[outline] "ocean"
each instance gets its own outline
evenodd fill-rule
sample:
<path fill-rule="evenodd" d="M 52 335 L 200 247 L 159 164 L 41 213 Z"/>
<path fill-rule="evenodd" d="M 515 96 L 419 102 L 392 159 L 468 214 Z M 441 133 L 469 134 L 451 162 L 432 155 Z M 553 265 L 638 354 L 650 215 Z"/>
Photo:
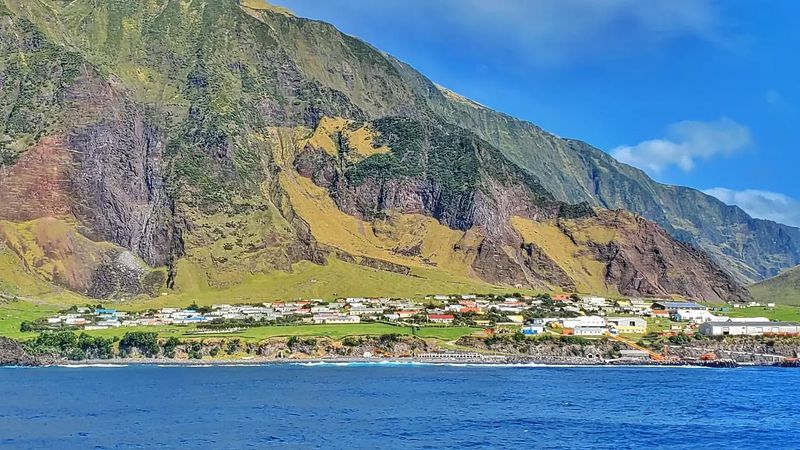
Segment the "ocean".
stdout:
<path fill-rule="evenodd" d="M 511 367 L 396 364 L 286 364 L 259 366 L 174 366 L 0 368 L 0 449 L 146 449 L 171 448 L 238 449 L 247 448 L 480 448 L 688 448 L 800 448 L 800 394 L 800 370 L 771 368 L 720 369 L 676 367 Z"/>

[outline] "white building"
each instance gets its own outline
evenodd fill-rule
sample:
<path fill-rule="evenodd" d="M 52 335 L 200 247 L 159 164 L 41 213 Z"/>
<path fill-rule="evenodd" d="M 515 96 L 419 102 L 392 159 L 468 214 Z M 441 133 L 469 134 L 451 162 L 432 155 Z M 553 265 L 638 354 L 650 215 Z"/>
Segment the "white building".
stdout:
<path fill-rule="evenodd" d="M 312 319 L 315 324 L 341 324 L 356 323 L 360 323 L 360 316 L 351 315 L 342 315 L 335 313 L 322 313 L 320 314 L 314 315 Z"/>
<path fill-rule="evenodd" d="M 600 307 L 608 305 L 607 299 L 602 297 L 589 296 L 583 298 L 581 302 L 582 304 L 595 307 Z"/>
<path fill-rule="evenodd" d="M 604 335 L 608 333 L 608 329 L 606 327 L 590 326 L 582 326 L 578 327 L 573 327 L 573 334 L 576 336 L 600 336 Z"/>
<path fill-rule="evenodd" d="M 755 336 L 767 334 L 800 334 L 800 324 L 785 322 L 735 322 L 727 321 L 725 322 L 707 322 L 700 325 L 699 330 L 701 334 L 708 336 L 737 335 L 746 335 Z"/>
<path fill-rule="evenodd" d="M 598 327 L 605 328 L 607 325 L 606 319 L 599 316 L 581 316 L 574 318 L 562 318 L 561 321 L 563 328 L 592 327 Z"/>
<path fill-rule="evenodd" d="M 677 321 L 689 321 L 698 324 L 718 320 L 720 319 L 706 310 L 686 309 L 680 309 L 675 311 L 671 314 L 672 318 Z"/>
<path fill-rule="evenodd" d="M 350 315 L 359 316 L 380 315 L 384 312 L 383 308 L 376 308 L 364 306 L 354 306 L 350 308 L 349 313 Z"/>

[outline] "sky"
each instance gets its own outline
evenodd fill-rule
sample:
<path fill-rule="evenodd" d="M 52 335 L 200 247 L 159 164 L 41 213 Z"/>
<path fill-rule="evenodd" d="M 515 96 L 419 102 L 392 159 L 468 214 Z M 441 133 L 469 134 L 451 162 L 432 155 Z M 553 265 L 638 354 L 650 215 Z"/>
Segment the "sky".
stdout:
<path fill-rule="evenodd" d="M 791 0 L 660 0 L 272 0 L 300 16 L 326 21 L 406 62 L 437 83 L 496 110 L 530 121 L 559 136 L 581 139 L 644 171 L 660 182 L 693 187 L 746 210 L 752 215 L 800 227 L 800 153 L 797 144 L 800 121 L 800 32 L 800 2 Z"/>

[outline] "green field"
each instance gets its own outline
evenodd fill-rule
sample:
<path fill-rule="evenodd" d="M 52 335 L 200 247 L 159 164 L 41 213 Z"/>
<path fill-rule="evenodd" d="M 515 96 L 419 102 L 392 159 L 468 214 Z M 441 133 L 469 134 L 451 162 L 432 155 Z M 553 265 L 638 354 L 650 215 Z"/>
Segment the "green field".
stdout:
<path fill-rule="evenodd" d="M 267 326 L 250 328 L 234 333 L 207 334 L 201 335 L 191 333 L 197 330 L 196 326 L 123 327 L 110 329 L 85 331 L 87 334 L 106 337 L 122 337 L 126 332 L 137 331 L 156 332 L 163 338 L 171 336 L 196 339 L 239 338 L 249 341 L 259 341 L 274 337 L 305 336 L 330 337 L 336 339 L 348 336 L 361 336 L 390 334 L 415 335 L 425 338 L 433 338 L 451 341 L 480 330 L 479 328 L 461 327 L 425 327 L 414 330 L 410 327 L 392 325 L 381 323 L 361 323 L 358 324 Z M 58 308 L 48 305 L 36 305 L 26 302 L 0 303 L 0 335 L 17 339 L 33 338 L 37 333 L 23 333 L 19 331 L 21 321 L 31 321 L 57 312 Z"/>
<path fill-rule="evenodd" d="M 780 305 L 773 308 L 761 307 L 737 308 L 723 314 L 736 318 L 759 317 L 765 317 L 772 320 L 796 322 L 800 322 L 800 308 L 793 306 L 784 306 Z"/>
<path fill-rule="evenodd" d="M 762 303 L 776 303 L 782 305 L 800 306 L 800 266 L 784 271 L 780 274 L 772 278 L 760 282 L 750 286 L 748 289 L 756 300 Z"/>
<path fill-rule="evenodd" d="M 0 335 L 17 339 L 18 338 L 31 337 L 36 335 L 36 333 L 21 333 L 19 330 L 21 322 L 26 321 L 32 321 L 55 313 L 60 309 L 52 305 L 46 304 L 39 305 L 27 302 L 6 302 L 0 304 Z"/>
<path fill-rule="evenodd" d="M 230 334 L 215 334 L 207 337 L 237 337 L 252 341 L 256 341 L 274 337 L 303 336 L 332 337 L 336 339 L 348 336 L 361 336 L 390 334 L 415 335 L 425 338 L 435 338 L 445 340 L 454 340 L 480 330 L 476 328 L 462 327 L 438 327 L 422 328 L 415 331 L 411 328 L 379 323 L 364 323 L 360 324 L 316 325 L 269 326 L 253 328 Z"/>

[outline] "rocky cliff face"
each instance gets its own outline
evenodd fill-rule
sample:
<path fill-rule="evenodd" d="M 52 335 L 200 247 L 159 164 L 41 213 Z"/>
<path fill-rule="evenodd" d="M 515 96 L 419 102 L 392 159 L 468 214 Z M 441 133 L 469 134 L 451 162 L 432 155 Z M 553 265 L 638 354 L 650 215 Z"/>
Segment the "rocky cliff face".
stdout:
<path fill-rule="evenodd" d="M 0 69 L 0 110 L 4 115 L 0 158 L 0 218 L 9 222 L 0 250 L 8 249 L 35 276 L 96 297 L 148 293 L 167 287 L 232 288 L 259 274 L 293 270 L 297 262 L 325 263 L 327 258 L 412 277 L 432 271 L 449 280 L 477 280 L 479 284 L 631 295 L 681 295 L 711 300 L 746 298 L 737 284 L 699 251 L 678 242 L 656 225 L 628 214 L 626 221 L 605 220 L 609 213 L 593 206 L 626 206 L 597 199 L 605 181 L 592 178 L 593 192 L 565 166 L 583 156 L 580 148 L 488 110 L 432 85 L 416 72 L 331 26 L 232 1 L 60 2 L 5 0 L 0 4 Z M 668 226 L 675 217 L 649 207 L 640 212 Z M 57 239 L 44 233 L 33 239 L 32 230 L 48 230 L 56 222 L 67 228 Z M 565 224 L 589 230 L 582 239 L 570 234 Z M 787 230 L 782 243 L 791 248 L 793 235 Z M 653 197 L 631 188 L 645 204 Z M 750 265 L 740 254 L 741 268 Z"/>
<path fill-rule="evenodd" d="M 0 367 L 5 366 L 39 366 L 47 364 L 51 361 L 47 358 L 40 358 L 34 357 L 27 353 L 23 347 L 17 342 L 11 339 L 3 337 L 0 337 Z"/>

